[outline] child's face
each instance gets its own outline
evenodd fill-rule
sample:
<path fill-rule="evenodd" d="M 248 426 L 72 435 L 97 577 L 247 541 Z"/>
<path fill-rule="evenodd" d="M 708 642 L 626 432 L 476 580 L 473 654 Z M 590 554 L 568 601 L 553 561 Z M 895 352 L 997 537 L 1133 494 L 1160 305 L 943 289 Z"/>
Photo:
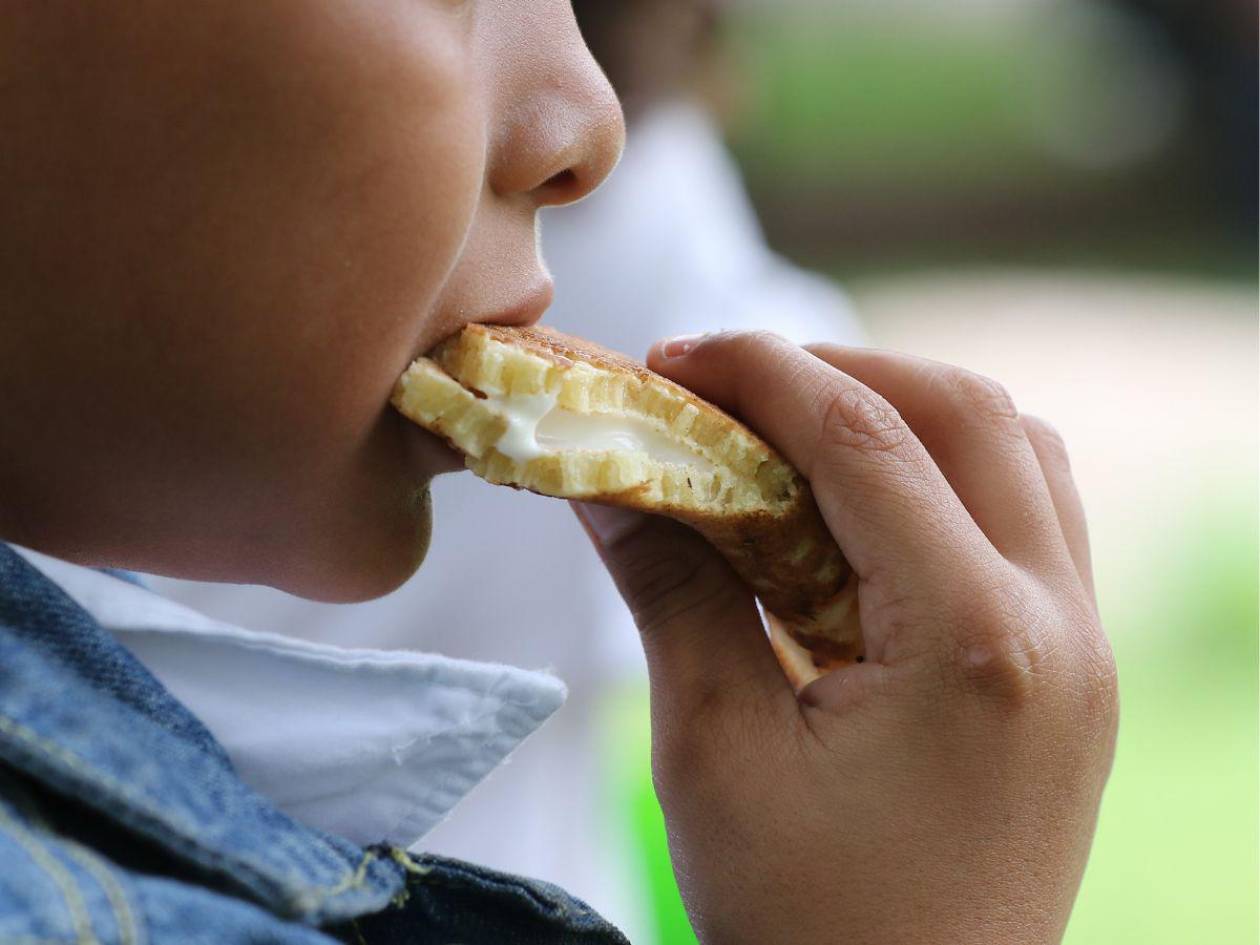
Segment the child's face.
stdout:
<path fill-rule="evenodd" d="M 0 320 L 0 443 L 0 535 L 79 560 L 202 577 L 271 583 L 309 596 L 345 600 L 382 594 L 407 577 L 419 562 L 428 536 L 427 483 L 452 455 L 388 408 L 392 384 L 410 360 L 468 321 L 531 322 L 548 302 L 551 284 L 537 250 L 536 210 L 587 194 L 613 167 L 623 142 L 620 109 L 583 45 L 566 0 L 228 0 L 198 3 L 46 0 L 10 8 L 0 29 L 0 243 L 0 299 L 19 317 Z"/>

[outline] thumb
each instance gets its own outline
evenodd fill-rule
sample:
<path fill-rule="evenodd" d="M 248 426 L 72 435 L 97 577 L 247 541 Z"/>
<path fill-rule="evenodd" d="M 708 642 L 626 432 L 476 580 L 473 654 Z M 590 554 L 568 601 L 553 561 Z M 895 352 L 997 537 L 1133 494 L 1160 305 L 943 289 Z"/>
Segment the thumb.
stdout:
<path fill-rule="evenodd" d="M 626 602 L 639 629 L 651 679 L 654 699 L 666 699 L 684 713 L 699 707 L 711 709 L 736 693 L 744 703 L 751 694 L 768 700 L 788 698 L 793 694 L 768 642 L 753 595 L 718 552 L 690 527 L 666 518 L 610 506 L 573 502 L 573 507 Z"/>

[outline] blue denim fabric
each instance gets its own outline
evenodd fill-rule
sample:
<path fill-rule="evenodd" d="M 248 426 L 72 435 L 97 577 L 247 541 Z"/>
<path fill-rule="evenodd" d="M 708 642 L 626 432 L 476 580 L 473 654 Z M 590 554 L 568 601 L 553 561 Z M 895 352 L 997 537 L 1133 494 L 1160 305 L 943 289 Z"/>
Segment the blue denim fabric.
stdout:
<path fill-rule="evenodd" d="M 206 729 L 76 603 L 8 547 L 0 544 L 0 945 L 54 945 L 58 943 L 325 943 L 337 940 L 376 945 L 562 945 L 625 945 L 624 937 L 588 907 L 554 887 L 437 857 L 412 858 L 385 845 L 366 849 L 296 823 L 238 781 L 224 752 Z"/>

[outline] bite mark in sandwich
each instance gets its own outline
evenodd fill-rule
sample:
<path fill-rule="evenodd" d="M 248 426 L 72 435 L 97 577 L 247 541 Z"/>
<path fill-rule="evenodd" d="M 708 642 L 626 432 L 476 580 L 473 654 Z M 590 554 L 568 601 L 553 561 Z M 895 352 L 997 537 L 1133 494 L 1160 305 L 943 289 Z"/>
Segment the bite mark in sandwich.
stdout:
<path fill-rule="evenodd" d="M 394 388 L 393 403 L 404 415 L 461 451 L 470 470 L 488 481 L 555 497 L 616 505 L 668 516 L 691 525 L 722 553 L 771 615 L 771 640 L 788 676 L 798 688 L 827 670 L 862 656 L 855 576 L 823 522 L 807 482 L 780 455 L 738 421 L 678 385 L 615 352 L 547 328 L 471 324 L 410 366 Z"/>

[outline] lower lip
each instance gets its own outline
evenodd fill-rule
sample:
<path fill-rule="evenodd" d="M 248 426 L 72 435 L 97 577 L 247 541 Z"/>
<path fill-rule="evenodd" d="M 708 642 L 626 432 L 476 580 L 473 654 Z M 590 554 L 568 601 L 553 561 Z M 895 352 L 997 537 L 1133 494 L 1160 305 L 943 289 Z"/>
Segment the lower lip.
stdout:
<path fill-rule="evenodd" d="M 408 423 L 409 430 L 407 436 L 413 465 L 431 475 L 465 469 L 465 460 L 463 454 L 447 445 L 442 439 L 418 426 Z"/>

